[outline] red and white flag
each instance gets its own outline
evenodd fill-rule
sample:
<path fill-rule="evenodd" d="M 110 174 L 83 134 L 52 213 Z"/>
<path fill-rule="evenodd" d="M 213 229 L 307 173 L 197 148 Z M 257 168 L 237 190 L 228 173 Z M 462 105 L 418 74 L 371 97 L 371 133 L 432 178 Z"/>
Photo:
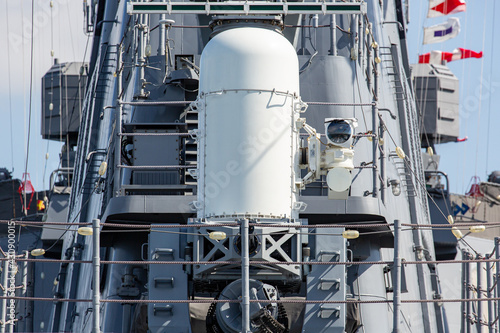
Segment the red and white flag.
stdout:
<path fill-rule="evenodd" d="M 429 9 L 427 17 L 429 18 L 442 16 L 450 14 L 458 13 L 466 10 L 466 5 L 465 0 L 429 0 Z"/>
<path fill-rule="evenodd" d="M 472 58 L 482 58 L 484 52 L 476 52 L 469 50 L 461 48 L 457 48 L 451 52 L 434 51 L 419 56 L 419 63 L 441 64 L 443 60 L 448 62 L 461 59 Z"/>

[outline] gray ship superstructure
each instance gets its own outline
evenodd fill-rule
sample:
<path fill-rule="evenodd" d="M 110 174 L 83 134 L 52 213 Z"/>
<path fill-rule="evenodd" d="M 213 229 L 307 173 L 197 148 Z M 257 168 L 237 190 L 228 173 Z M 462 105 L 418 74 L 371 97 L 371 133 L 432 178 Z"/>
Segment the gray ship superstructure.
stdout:
<path fill-rule="evenodd" d="M 408 1 L 296 2 L 233 1 L 225 2 L 136 2 L 100 0 L 86 7 L 87 32 L 94 34 L 90 65 L 55 65 L 44 79 L 44 90 L 50 92 L 50 78 L 63 74 L 76 97 L 83 82 L 86 86 L 77 132 L 74 123 L 75 100 L 64 99 L 71 109 L 60 119 L 51 119 L 54 104 L 45 97 L 45 125 L 52 121 L 65 124 L 67 167 L 58 171 L 63 183 L 71 186 L 67 220 L 76 224 L 62 235 L 61 263 L 57 277 L 51 318 L 45 329 L 52 332 L 226 332 L 448 332 L 446 314 L 440 303 L 441 291 L 436 264 L 417 264 L 436 259 L 432 230 L 420 227 L 431 223 L 421 151 L 421 134 L 406 43 Z M 100 226 L 98 251 L 88 229 L 77 229 L 89 221 Z M 456 238 L 437 248 L 444 253 L 456 244 Z M 98 252 L 103 264 L 90 266 Z M 94 300 L 90 302 L 67 302 L 66 300 Z"/>
<path fill-rule="evenodd" d="M 425 190 L 418 184 L 423 175 L 416 110 L 409 79 L 403 3 L 362 3 L 125 3 L 100 2 L 95 9 L 94 42 L 78 143 L 68 220 L 87 221 L 98 218 L 104 225 L 101 240 L 102 260 L 138 261 L 134 264 L 110 264 L 100 273 L 102 299 L 193 300 L 189 303 L 102 303 L 101 330 L 112 331 L 145 325 L 152 331 L 181 332 L 198 331 L 200 326 L 212 332 L 266 331 L 341 332 L 347 326 L 352 333 L 360 326 L 369 331 L 391 331 L 394 316 L 385 304 L 299 303 L 307 301 L 384 300 L 392 298 L 392 268 L 379 265 L 284 265 L 279 262 L 331 262 L 393 260 L 393 222 L 424 224 L 430 223 Z M 401 330 L 444 331 L 442 308 L 426 303 L 409 303 L 401 307 Z M 406 266 L 402 299 L 430 299 L 439 292 L 437 277 L 426 265 Z M 89 331 L 93 327 L 88 303 L 60 303 L 55 304 L 51 330 Z M 92 271 L 77 263 L 61 267 L 58 294 L 65 298 L 89 298 L 92 294 Z M 425 248 L 429 258 L 433 258 L 432 234 L 426 231 L 401 232 L 401 257 L 416 260 L 415 247 Z M 91 238 L 68 232 L 62 248 L 68 259 L 92 260 Z M 131 233 L 105 227 L 107 223 L 143 224 L 152 231 Z M 241 296 L 262 302 L 251 302 L 248 314 L 238 303 L 195 303 L 198 299 L 237 300 Z M 209 265 L 146 265 L 145 260 L 214 262 Z M 248 291 L 241 287 L 245 245 L 249 250 Z M 358 231 L 362 236 L 351 241 L 340 236 L 345 229 Z M 242 221 L 250 223 L 248 242 L 243 241 Z M 296 299 L 294 306 L 269 301 Z M 330 225 L 326 228 L 295 228 L 302 225 Z M 185 226 L 172 229 L 161 228 L 168 224 Z M 248 327 L 239 318 L 249 314 Z M 206 226 L 191 229 L 190 224 Z M 358 315 L 347 319 L 347 312 Z M 348 225 L 337 229 L 332 224 Z"/>

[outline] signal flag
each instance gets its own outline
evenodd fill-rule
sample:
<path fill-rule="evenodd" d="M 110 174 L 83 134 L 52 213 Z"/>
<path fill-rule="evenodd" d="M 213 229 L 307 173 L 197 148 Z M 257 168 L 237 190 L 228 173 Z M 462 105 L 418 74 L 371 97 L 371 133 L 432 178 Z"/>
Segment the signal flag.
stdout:
<path fill-rule="evenodd" d="M 429 18 L 443 16 L 445 15 L 458 13 L 466 10 L 466 4 L 464 0 L 429 0 L 429 9 L 427 17 Z"/>
<path fill-rule="evenodd" d="M 457 48 L 451 52 L 433 51 L 419 56 L 419 63 L 441 64 L 443 60 L 448 62 L 461 59 L 472 58 L 482 58 L 484 52 L 476 52 L 466 49 L 461 48 Z"/>

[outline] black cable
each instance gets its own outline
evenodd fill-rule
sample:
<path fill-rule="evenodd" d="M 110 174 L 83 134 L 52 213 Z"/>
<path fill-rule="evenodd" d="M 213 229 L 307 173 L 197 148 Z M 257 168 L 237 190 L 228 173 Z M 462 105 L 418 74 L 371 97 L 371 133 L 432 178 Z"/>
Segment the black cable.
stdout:
<path fill-rule="evenodd" d="M 31 120 L 32 110 L 33 76 L 33 69 L 34 61 L 33 57 L 34 41 L 34 0 L 32 0 L 31 31 L 31 37 L 30 60 L 30 84 L 29 103 L 28 126 L 27 144 L 26 151 L 25 174 L 27 174 L 28 166 L 29 155 L 30 137 Z M 25 201 L 23 207 L 26 214 L 26 205 L 26 189 L 24 186 L 23 192 Z M 25 184 L 27 179 L 23 177 Z"/>
<path fill-rule="evenodd" d="M 81 207 L 79 211 L 76 215 L 71 223 L 75 222 L 76 220 L 79 216 L 83 209 L 88 203 L 93 193 L 96 191 L 97 187 L 94 187 L 93 191 L 90 194 L 87 200 Z M 50 251 L 63 237 L 67 232 L 71 230 L 71 228 L 68 228 L 62 233 L 58 239 L 53 242 L 53 244 L 48 247 L 45 251 L 46 252 Z"/>
<path fill-rule="evenodd" d="M 69 118 L 67 124 L 68 129 L 70 125 L 73 119 L 73 118 L 77 103 L 75 102 L 73 105 L 73 107 Z M 88 48 L 90 38 L 90 34 L 87 38 L 86 46 L 85 49 L 82 61 L 82 68 L 84 65 L 86 56 Z M 83 75 L 84 74 L 80 73 L 78 81 L 78 95 L 76 96 L 80 97 L 81 90 L 80 86 L 82 79 Z M 82 97 L 82 105 L 84 101 Z"/>

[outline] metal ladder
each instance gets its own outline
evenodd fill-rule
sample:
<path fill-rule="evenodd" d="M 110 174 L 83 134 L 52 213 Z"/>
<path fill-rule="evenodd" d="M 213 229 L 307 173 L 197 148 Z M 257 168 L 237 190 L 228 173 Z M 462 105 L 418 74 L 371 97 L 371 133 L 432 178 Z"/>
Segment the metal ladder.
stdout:
<path fill-rule="evenodd" d="M 183 140 L 183 156 L 186 165 L 189 165 L 196 169 L 197 166 L 197 142 L 193 138 L 189 137 L 185 137 Z M 195 130 L 198 128 L 198 111 L 191 107 L 187 107 L 185 111 L 181 116 L 181 121 L 187 124 L 188 131 Z M 192 177 L 187 171 L 184 176 L 184 183 L 187 185 L 197 185 L 197 180 Z"/>

